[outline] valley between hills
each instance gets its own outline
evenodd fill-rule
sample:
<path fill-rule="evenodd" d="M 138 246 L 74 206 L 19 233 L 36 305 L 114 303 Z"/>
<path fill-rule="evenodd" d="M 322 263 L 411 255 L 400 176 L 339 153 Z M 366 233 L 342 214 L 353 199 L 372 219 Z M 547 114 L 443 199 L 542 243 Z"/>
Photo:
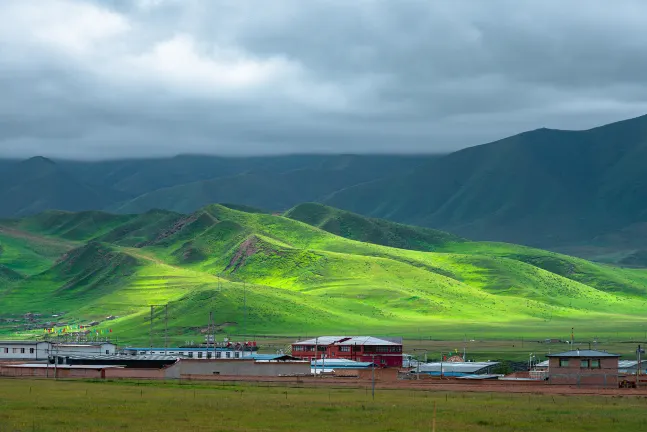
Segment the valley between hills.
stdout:
<path fill-rule="evenodd" d="M 250 207 L 214 204 L 187 215 L 160 209 L 140 214 L 113 214 L 97 211 L 72 212 L 49 211 L 18 219 L 0 221 L 0 336 L 25 338 L 40 335 L 49 321 L 76 326 L 98 320 L 97 329 L 112 330 L 111 335 L 129 343 L 142 343 L 148 340 L 150 305 L 168 305 L 168 333 L 174 342 L 198 338 L 212 310 L 220 334 L 298 336 L 317 333 L 389 335 L 411 337 L 423 334 L 442 339 L 531 337 L 538 338 L 565 338 L 575 326 L 579 335 L 590 337 L 642 337 L 645 331 L 643 315 L 647 307 L 647 269 L 622 268 L 515 244 L 472 241 L 441 231 L 370 218 L 320 204 L 305 203 L 282 213 L 268 213 Z M 163 307 L 156 308 L 153 329 L 158 338 L 164 332 Z M 28 312 L 36 317 L 27 326 L 20 321 Z"/>

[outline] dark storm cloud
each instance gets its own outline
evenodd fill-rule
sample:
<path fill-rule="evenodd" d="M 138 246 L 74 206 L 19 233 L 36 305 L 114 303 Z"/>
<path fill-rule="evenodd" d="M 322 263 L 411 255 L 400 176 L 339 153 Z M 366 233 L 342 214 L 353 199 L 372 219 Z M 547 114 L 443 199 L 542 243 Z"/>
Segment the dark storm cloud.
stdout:
<path fill-rule="evenodd" d="M 481 143 L 539 127 L 585 128 L 647 112 L 647 29 L 643 22 L 647 9 L 643 1 L 562 1 L 522 2 L 510 0 L 471 1 L 387 0 L 268 0 L 6 0 L 0 3 L 0 152 L 4 156 L 46 155 L 85 158 L 156 155 L 196 152 L 227 154 L 264 154 L 294 152 L 437 152 Z"/>

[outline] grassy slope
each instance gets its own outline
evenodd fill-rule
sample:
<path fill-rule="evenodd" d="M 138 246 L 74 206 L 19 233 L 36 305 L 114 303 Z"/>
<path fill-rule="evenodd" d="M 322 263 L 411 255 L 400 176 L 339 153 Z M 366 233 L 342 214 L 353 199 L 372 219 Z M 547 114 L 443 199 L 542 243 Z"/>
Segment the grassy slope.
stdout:
<path fill-rule="evenodd" d="M 24 229 L 32 232 L 30 242 L 51 243 L 64 252 L 77 245 L 54 265 L 51 255 L 43 254 L 34 259 L 43 271 L 31 271 L 29 279 L 18 281 L 0 293 L 6 314 L 65 312 L 71 323 L 113 315 L 121 317 L 107 324 L 121 337 L 135 342 L 146 340 L 148 305 L 169 303 L 171 336 L 180 340 L 199 337 L 197 330 L 206 324 L 208 312 L 214 310 L 218 323 L 229 332 L 300 335 L 308 332 L 414 334 L 422 327 L 429 333 L 442 332 L 444 337 L 462 337 L 465 333 L 501 337 L 521 331 L 539 337 L 577 324 L 583 327 L 606 321 L 614 325 L 590 330 L 596 333 L 625 331 L 636 325 L 645 306 L 646 272 L 601 266 L 573 258 L 534 249 L 498 243 L 487 244 L 464 241 L 444 233 L 373 220 L 366 220 L 328 208 L 298 207 L 286 213 L 352 238 L 344 238 L 288 217 L 240 211 L 214 204 L 188 216 L 167 212 L 152 212 L 137 216 L 117 216 L 93 213 L 48 213 L 13 223 L 9 237 L 17 245 L 25 245 Z M 353 238 L 410 247 L 409 250 L 351 240 Z M 16 261 L 4 259 L 0 264 L 16 267 Z M 242 297 L 246 300 L 248 314 L 245 322 Z M 155 331 L 161 331 L 162 320 L 155 320 Z"/>

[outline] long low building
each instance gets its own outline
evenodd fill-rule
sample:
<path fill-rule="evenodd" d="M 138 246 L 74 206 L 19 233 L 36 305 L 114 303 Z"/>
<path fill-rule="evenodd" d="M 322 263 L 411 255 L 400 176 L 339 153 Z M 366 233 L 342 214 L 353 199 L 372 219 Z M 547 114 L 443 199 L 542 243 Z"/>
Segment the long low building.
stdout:
<path fill-rule="evenodd" d="M 189 348 L 175 347 L 165 348 L 155 347 L 151 348 L 135 347 L 128 347 L 121 350 L 125 355 L 165 355 L 196 359 L 233 359 L 252 358 L 256 352 L 249 350 L 238 350 L 233 347 L 209 347 Z"/>
<path fill-rule="evenodd" d="M 388 339 L 366 336 L 322 336 L 315 338 L 296 342 L 292 344 L 292 355 L 305 360 L 317 360 L 322 358 L 329 359 L 344 359 L 365 362 L 373 362 L 382 367 L 402 367 L 403 361 L 402 338 Z"/>
<path fill-rule="evenodd" d="M 7 341 L 0 341 L 0 360 L 47 360 L 50 356 L 55 355 L 63 356 L 70 355 L 113 355 L 116 351 L 116 345 L 109 342 L 62 343 L 50 341 L 27 341 L 9 340 Z"/>
<path fill-rule="evenodd" d="M 422 363 L 416 368 L 411 371 L 415 373 L 418 372 L 435 376 L 457 377 L 486 374 L 484 375 L 492 374 L 493 370 L 501 363 L 498 362 L 434 362 L 430 363 Z"/>

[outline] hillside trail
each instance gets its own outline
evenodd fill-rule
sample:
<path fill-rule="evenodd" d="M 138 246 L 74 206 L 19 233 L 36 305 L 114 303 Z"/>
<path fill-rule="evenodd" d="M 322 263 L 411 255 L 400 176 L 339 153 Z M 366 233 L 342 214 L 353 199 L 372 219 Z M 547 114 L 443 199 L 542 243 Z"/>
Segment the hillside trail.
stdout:
<path fill-rule="evenodd" d="M 174 265 L 164 261 L 157 257 L 146 254 L 139 250 L 134 248 L 124 247 L 119 248 L 123 250 L 127 253 L 137 258 L 152 262 L 156 264 L 180 270 L 181 271 L 186 272 L 188 271 L 198 273 L 204 276 L 208 276 L 217 280 L 225 281 L 230 282 L 229 280 L 212 274 L 196 270 L 184 268 L 180 266 Z"/>
<path fill-rule="evenodd" d="M 59 246 L 64 245 L 73 248 L 83 243 L 63 239 L 44 236 L 36 235 L 32 233 L 25 231 L 5 226 L 7 225 L 0 225 L 0 234 L 3 234 L 9 237 L 28 240 L 42 244 Z"/>

